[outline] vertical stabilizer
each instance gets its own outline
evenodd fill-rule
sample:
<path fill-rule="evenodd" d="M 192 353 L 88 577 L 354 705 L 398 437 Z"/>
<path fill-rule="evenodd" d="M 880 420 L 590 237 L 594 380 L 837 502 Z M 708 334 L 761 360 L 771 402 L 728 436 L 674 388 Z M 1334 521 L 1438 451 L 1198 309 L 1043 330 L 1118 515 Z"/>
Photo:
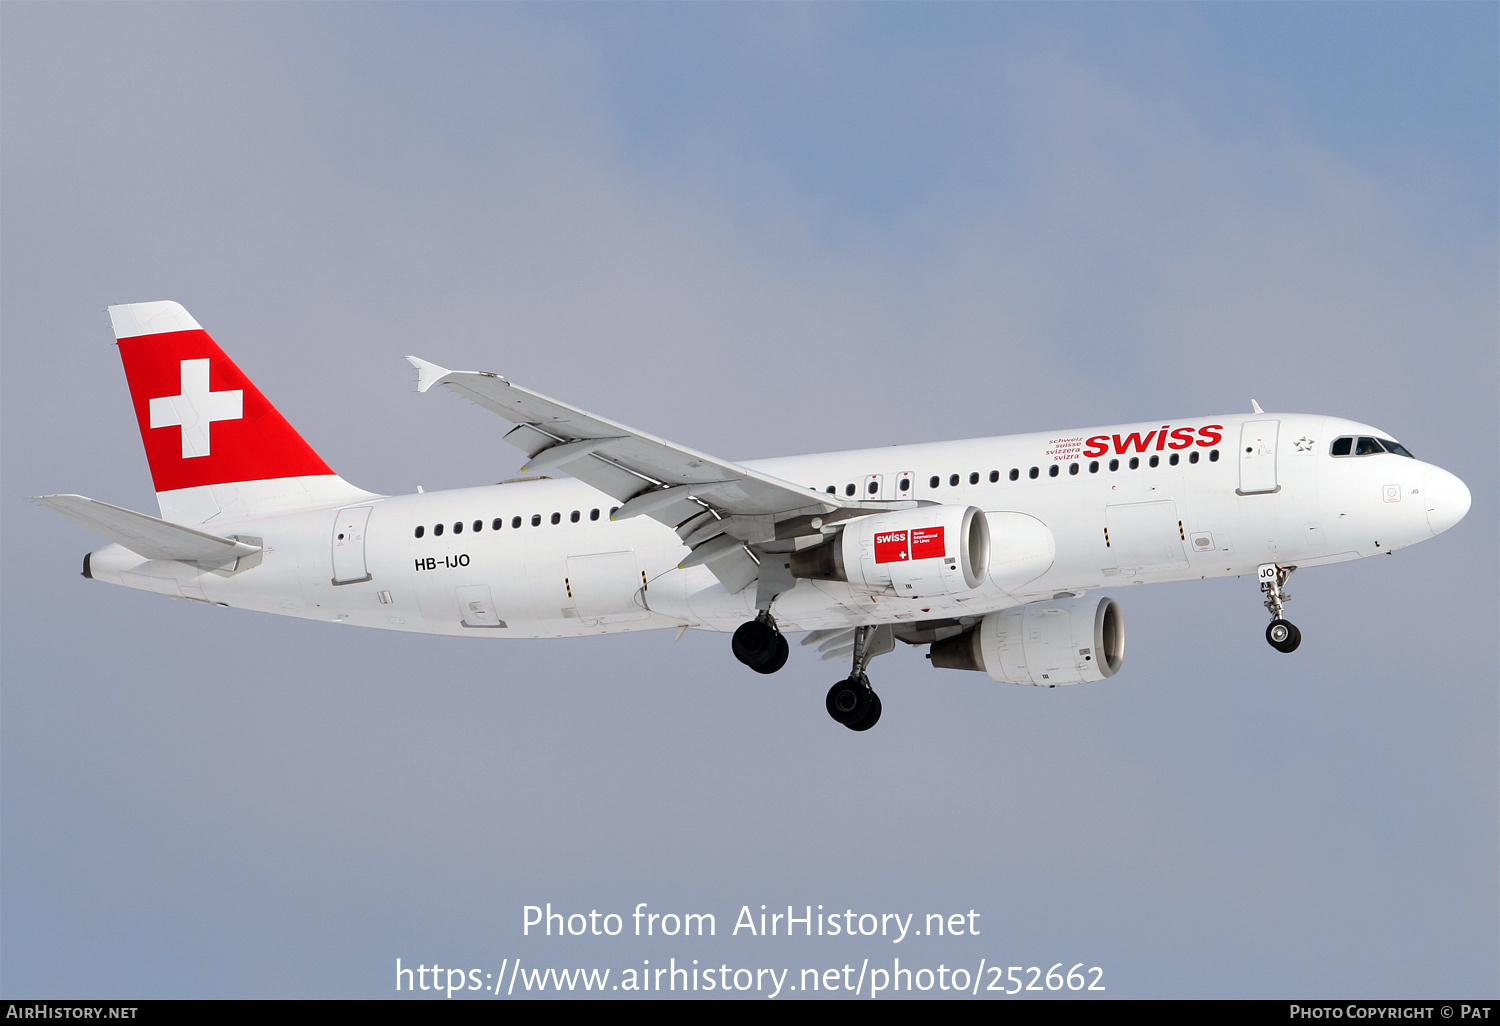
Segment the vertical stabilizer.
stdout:
<path fill-rule="evenodd" d="M 370 496 L 339 478 L 180 304 L 165 301 L 112 306 L 109 310 L 163 519 L 179 523 L 202 523 L 341 503 Z"/>

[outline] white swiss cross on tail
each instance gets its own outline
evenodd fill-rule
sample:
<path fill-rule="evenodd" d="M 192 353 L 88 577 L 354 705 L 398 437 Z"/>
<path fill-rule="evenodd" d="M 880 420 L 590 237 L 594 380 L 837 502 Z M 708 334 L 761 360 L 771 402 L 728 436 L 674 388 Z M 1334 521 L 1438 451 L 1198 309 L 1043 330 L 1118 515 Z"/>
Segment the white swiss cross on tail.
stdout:
<path fill-rule="evenodd" d="M 209 359 L 191 359 L 180 362 L 180 395 L 152 398 L 149 402 L 150 428 L 181 426 L 181 455 L 185 459 L 210 455 L 210 424 L 215 421 L 239 420 L 243 417 L 243 390 L 209 391 Z"/>

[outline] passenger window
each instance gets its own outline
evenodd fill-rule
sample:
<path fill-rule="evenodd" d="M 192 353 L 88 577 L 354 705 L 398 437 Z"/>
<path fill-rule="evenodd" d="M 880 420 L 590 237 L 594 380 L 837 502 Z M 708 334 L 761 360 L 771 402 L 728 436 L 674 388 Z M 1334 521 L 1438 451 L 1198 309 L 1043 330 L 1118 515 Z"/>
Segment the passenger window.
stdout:
<path fill-rule="evenodd" d="M 1029 469 L 1028 475 L 1030 479 L 1037 479 L 1039 475 L 1039 467 L 1034 466 Z"/>
<path fill-rule="evenodd" d="M 550 518 L 550 524 L 555 525 L 560 524 L 561 516 L 559 512 L 554 512 Z"/>
<path fill-rule="evenodd" d="M 1194 464 L 1198 463 L 1200 458 L 1200 453 L 1196 449 L 1189 454 L 1189 463 Z"/>
<path fill-rule="evenodd" d="M 416 526 L 414 534 L 416 538 L 423 538 L 425 531 L 425 527 L 421 525 Z"/>
<path fill-rule="evenodd" d="M 899 487 L 900 491 L 905 492 L 910 489 L 911 482 L 909 478 L 901 478 L 899 482 Z"/>
<path fill-rule="evenodd" d="M 581 515 L 580 511 L 575 510 L 570 513 L 570 522 L 577 523 L 580 521 Z"/>
<path fill-rule="evenodd" d="M 463 526 L 462 522 L 456 522 L 453 526 L 453 533 L 456 535 L 461 534 L 463 530 Z"/>
<path fill-rule="evenodd" d="M 1089 465 L 1089 472 L 1092 474 L 1098 472 L 1100 465 L 1098 461 L 1091 461 Z"/>
<path fill-rule="evenodd" d="M 1210 462 L 1214 462 L 1218 461 L 1220 455 L 1218 449 L 1210 450 L 1209 457 Z"/>
<path fill-rule="evenodd" d="M 1076 461 L 1069 465 L 1069 472 L 1070 476 L 1076 476 L 1079 472 L 1079 465 Z"/>
<path fill-rule="evenodd" d="M 958 486 L 961 477 L 957 474 L 952 474 L 949 479 L 949 485 L 953 487 Z"/>
<path fill-rule="evenodd" d="M 1378 442 L 1374 438 L 1362 436 L 1358 438 L 1355 451 L 1355 456 L 1362 456 L 1366 455 L 1377 454 L 1383 451 L 1380 447 Z"/>
<path fill-rule="evenodd" d="M 989 482 L 993 484 L 998 482 L 1000 476 L 998 470 L 992 470 L 989 475 Z"/>
<path fill-rule="evenodd" d="M 1129 461 L 1129 469 L 1133 470 L 1138 469 L 1140 462 L 1138 457 L 1132 457 Z"/>
<path fill-rule="evenodd" d="M 1019 479 L 1019 468 L 1012 468 L 1009 472 L 1009 480 L 1016 481 Z"/>
<path fill-rule="evenodd" d="M 875 481 L 870 481 L 867 486 L 867 492 L 872 495 L 874 495 L 878 492 L 879 484 Z"/>
<path fill-rule="evenodd" d="M 1119 471 L 1119 459 L 1112 459 L 1109 463 L 1108 467 L 1111 472 Z"/>
<path fill-rule="evenodd" d="M 1180 454 L 1174 453 L 1169 456 L 1169 464 L 1172 466 L 1176 466 L 1179 464 Z"/>
<path fill-rule="evenodd" d="M 972 472 L 969 476 L 969 481 L 970 485 L 977 485 L 979 481 L 980 476 L 978 472 Z"/>
<path fill-rule="evenodd" d="M 615 513 L 617 512 L 620 507 L 610 507 L 609 514 L 610 518 L 613 518 Z"/>
<path fill-rule="evenodd" d="M 1060 470 L 1058 465 L 1054 463 L 1050 466 L 1048 471 L 1049 477 L 1058 477 Z"/>
<path fill-rule="evenodd" d="M 836 487 L 832 485 L 828 485 L 825 491 L 829 494 L 836 494 Z"/>
<path fill-rule="evenodd" d="M 472 525 L 472 530 L 477 533 L 482 531 L 483 525 L 483 520 L 475 520 Z"/>
<path fill-rule="evenodd" d="M 444 525 L 440 523 L 435 525 L 433 530 L 434 536 L 441 536 L 444 531 Z"/>
<path fill-rule="evenodd" d="M 1149 459 L 1148 463 L 1151 468 L 1155 468 L 1159 466 L 1160 462 L 1160 457 L 1157 455 L 1152 455 Z"/>
<path fill-rule="evenodd" d="M 1352 436 L 1345 436 L 1336 439 L 1332 444 L 1331 451 L 1331 456 L 1342 457 L 1349 456 L 1352 450 L 1353 440 Z"/>
<path fill-rule="evenodd" d="M 597 508 L 595 508 L 590 511 L 590 521 L 598 521 L 600 514 L 600 510 Z"/>
<path fill-rule="evenodd" d="M 514 516 L 512 520 L 512 529 L 519 529 L 522 525 L 522 517 L 518 516 Z"/>
<path fill-rule="evenodd" d="M 492 530 L 498 531 L 502 529 L 503 525 L 503 518 L 495 517 L 492 522 Z"/>
<path fill-rule="evenodd" d="M 533 514 L 531 518 L 531 526 L 536 527 L 540 526 L 541 520 L 542 519 L 540 514 Z"/>
<path fill-rule="evenodd" d="M 936 490 L 940 485 L 940 479 L 936 476 L 932 476 L 929 483 L 929 487 Z"/>

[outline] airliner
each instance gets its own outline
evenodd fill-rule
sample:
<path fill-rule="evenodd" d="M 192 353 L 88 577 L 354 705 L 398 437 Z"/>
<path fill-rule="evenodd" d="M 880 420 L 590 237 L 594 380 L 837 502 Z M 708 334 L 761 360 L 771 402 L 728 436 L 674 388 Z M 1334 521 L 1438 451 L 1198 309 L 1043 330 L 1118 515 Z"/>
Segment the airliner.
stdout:
<path fill-rule="evenodd" d="M 412 356 L 420 393 L 444 386 L 514 425 L 502 436 L 527 457 L 517 478 L 488 486 L 400 495 L 365 492 L 335 474 L 179 303 L 154 301 L 108 309 L 159 502 L 159 518 L 72 493 L 34 498 L 112 542 L 84 557 L 83 577 L 180 599 L 387 630 L 486 638 L 553 638 L 664 629 L 731 632 L 731 653 L 752 672 L 773 674 L 789 661 L 788 633 L 851 669 L 826 692 L 825 708 L 835 722 L 858 732 L 876 725 L 882 709 L 867 672 L 872 659 L 902 644 L 925 647 L 932 667 L 985 673 L 993 681 L 1047 687 L 1105 680 L 1120 671 L 1126 643 L 1122 607 L 1099 590 L 1132 584 L 1255 575 L 1269 616 L 1265 638 L 1280 653 L 1297 649 L 1302 634 L 1284 615 L 1287 579 L 1295 570 L 1392 552 L 1442 533 L 1466 516 L 1471 494 L 1458 476 L 1415 458 L 1389 431 L 1331 416 L 1253 412 L 730 463 L 527 390 L 490 371 L 453 371 Z"/>

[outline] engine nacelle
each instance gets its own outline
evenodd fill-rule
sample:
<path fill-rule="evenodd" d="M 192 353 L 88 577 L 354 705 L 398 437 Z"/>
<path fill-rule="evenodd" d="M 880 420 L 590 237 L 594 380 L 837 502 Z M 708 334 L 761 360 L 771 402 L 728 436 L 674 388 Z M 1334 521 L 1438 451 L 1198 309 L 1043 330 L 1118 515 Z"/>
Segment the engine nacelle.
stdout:
<path fill-rule="evenodd" d="M 932 644 L 929 658 L 935 667 L 984 671 L 997 682 L 1046 686 L 1098 681 L 1114 675 L 1122 665 L 1125 638 L 1122 613 L 1113 598 L 1078 596 L 1035 602 L 987 614 L 974 629 Z"/>
<path fill-rule="evenodd" d="M 842 581 L 858 589 L 873 592 L 891 592 L 904 597 L 937 597 L 968 592 L 985 582 L 990 555 L 990 538 L 987 519 L 979 508 L 953 505 L 936 505 L 872 515 L 849 522 L 829 542 L 792 554 L 789 570 L 794 577 Z"/>

